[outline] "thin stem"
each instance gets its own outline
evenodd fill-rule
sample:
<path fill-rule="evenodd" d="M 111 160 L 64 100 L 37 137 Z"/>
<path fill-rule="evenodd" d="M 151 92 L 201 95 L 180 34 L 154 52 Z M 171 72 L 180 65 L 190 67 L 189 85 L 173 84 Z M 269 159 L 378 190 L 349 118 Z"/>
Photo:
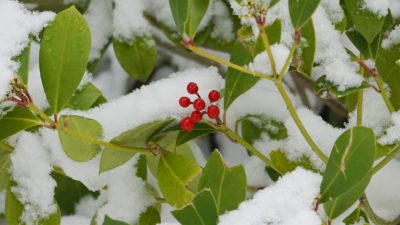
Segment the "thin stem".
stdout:
<path fill-rule="evenodd" d="M 294 43 L 291 48 L 290 53 L 287 58 L 283 67 L 280 72 L 279 77 L 279 78 L 277 79 L 282 80 L 284 75 L 285 75 L 285 73 L 288 69 L 291 61 L 292 61 L 294 54 L 298 46 L 297 43 Z"/>
<path fill-rule="evenodd" d="M 266 52 L 269 58 L 269 59 L 271 66 L 273 74 L 276 77 L 278 77 L 278 73 L 277 73 L 275 60 L 273 56 L 269 40 L 268 35 L 267 35 L 263 26 L 264 25 L 258 24 L 259 29 L 261 38 L 265 47 Z"/>
<path fill-rule="evenodd" d="M 389 97 L 388 98 L 388 94 L 384 86 L 383 80 L 382 80 L 381 76 L 376 76 L 378 77 L 375 77 L 376 82 L 380 90 L 380 92 L 388 109 L 391 113 L 395 112 L 394 106 L 392 104 Z"/>
<path fill-rule="evenodd" d="M 8 152 L 8 153 L 12 153 L 14 150 L 14 148 L 10 145 L 1 141 L 0 142 L 0 149 L 1 149 Z"/>
<path fill-rule="evenodd" d="M 358 91 L 357 96 L 357 125 L 360 126 L 362 125 L 363 109 L 363 100 L 364 92 L 362 89 Z"/>
<path fill-rule="evenodd" d="M 326 163 L 328 160 L 327 156 L 321 151 L 305 128 L 297 113 L 295 108 L 291 100 L 282 84 L 282 82 L 278 80 L 279 81 L 275 81 L 276 86 L 278 89 L 281 95 L 287 106 L 288 110 L 297 126 L 303 136 L 313 151 L 322 161 Z"/>
<path fill-rule="evenodd" d="M 104 141 L 95 138 L 90 136 L 88 136 L 73 130 L 65 127 L 57 127 L 57 130 L 62 131 L 72 136 L 74 136 L 82 140 L 88 141 L 88 142 L 100 145 L 120 151 L 132 153 L 151 153 L 151 152 L 144 148 L 135 148 L 123 146 Z"/>
<path fill-rule="evenodd" d="M 252 75 L 258 77 L 267 79 L 272 80 L 273 77 L 270 75 L 263 74 L 255 72 L 233 63 L 226 60 L 218 57 L 207 52 L 195 46 L 191 45 L 192 46 L 188 46 L 188 50 L 189 49 L 194 53 L 198 55 L 211 60 L 227 66 L 237 70 L 244 73 Z"/>
<path fill-rule="evenodd" d="M 27 106 L 28 108 L 36 114 L 43 120 L 48 123 L 52 126 L 55 126 L 56 125 L 54 121 L 50 119 L 47 115 L 34 104 L 33 103 L 29 103 Z"/>
<path fill-rule="evenodd" d="M 400 145 L 398 145 L 394 147 L 390 153 L 386 155 L 386 157 L 379 162 L 373 169 L 373 173 L 375 174 L 376 173 L 385 166 L 392 160 L 400 153 Z"/>
<path fill-rule="evenodd" d="M 222 126 L 220 130 L 222 132 L 228 136 L 234 139 L 241 145 L 244 147 L 250 152 L 264 162 L 273 169 L 277 172 L 282 175 L 282 172 L 275 166 L 273 162 L 262 153 L 253 146 L 246 141 L 239 135 L 229 128 L 225 126 Z"/>

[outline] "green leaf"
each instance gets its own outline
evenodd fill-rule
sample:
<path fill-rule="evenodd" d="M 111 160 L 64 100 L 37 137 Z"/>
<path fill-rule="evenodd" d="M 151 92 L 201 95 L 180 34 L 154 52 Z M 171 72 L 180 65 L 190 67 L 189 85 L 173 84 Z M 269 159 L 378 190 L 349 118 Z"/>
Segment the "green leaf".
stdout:
<path fill-rule="evenodd" d="M 146 211 L 145 213 L 141 214 L 140 219 L 139 217 L 139 222 L 136 224 L 139 225 L 155 225 L 162 222 L 161 221 L 161 220 L 159 211 L 154 207 L 149 207 Z"/>
<path fill-rule="evenodd" d="M 301 55 L 297 56 L 300 60 L 300 64 L 298 68 L 297 68 L 299 72 L 307 77 L 312 77 L 312 71 L 314 64 L 315 55 L 316 49 L 316 36 L 314 28 L 314 24 L 312 19 L 310 19 L 301 29 L 302 37 L 306 38 L 307 45 L 301 48 Z"/>
<path fill-rule="evenodd" d="M 312 163 L 309 158 L 305 157 L 302 158 L 295 161 L 295 162 L 291 161 L 287 158 L 286 154 L 280 150 L 276 150 L 276 151 L 271 152 L 269 156 L 274 165 L 282 175 L 293 171 L 298 167 L 302 167 L 308 170 L 314 171 L 317 172 L 315 168 L 313 167 Z"/>
<path fill-rule="evenodd" d="M 8 170 L 11 164 L 10 155 L 11 154 L 5 153 L 4 153 L 0 151 L 0 192 L 1 192 L 7 189 L 9 185 L 10 181 L 10 174 Z"/>
<path fill-rule="evenodd" d="M 157 50 L 154 39 L 148 36 L 142 37 L 136 37 L 132 43 L 124 42 L 119 41 L 115 39 L 113 41 L 113 45 L 116 57 L 125 71 L 132 77 L 143 82 L 147 81 L 155 67 L 157 63 Z"/>
<path fill-rule="evenodd" d="M 40 51 L 40 68 L 42 81 L 45 92 L 51 108 L 53 112 L 58 113 L 68 102 L 79 85 L 84 74 L 88 63 L 91 46 L 91 36 L 89 27 L 84 17 L 73 6 L 57 14 L 55 20 L 45 30 L 43 36 Z"/>
<path fill-rule="evenodd" d="M 80 138 L 73 136 L 62 130 L 58 131 L 60 141 L 64 151 L 67 155 L 71 159 L 78 162 L 84 162 L 88 161 L 92 159 L 101 151 L 101 147 L 99 145 L 83 140 Z M 102 126 L 95 120 L 82 117 L 78 116 L 61 116 L 58 125 L 62 127 L 65 127 L 81 134 L 95 138 L 101 138 L 103 133 Z"/>
<path fill-rule="evenodd" d="M 209 4 L 209 0 L 169 0 L 170 6 L 175 23 L 177 27 L 178 31 L 181 35 L 186 35 L 192 38 L 194 37 L 201 22 L 203 18 L 207 11 Z"/>
<path fill-rule="evenodd" d="M 320 203 L 327 203 L 324 206 L 330 219 L 334 219 L 354 204 L 361 196 L 364 192 L 373 174 L 373 164 L 376 152 L 376 139 L 374 133 L 371 129 L 362 127 L 355 127 L 343 133 L 336 141 L 331 153 L 323 178 L 321 186 L 321 194 Z"/>
<path fill-rule="evenodd" d="M 21 80 L 23 84 L 27 85 L 28 84 L 29 70 L 30 51 L 31 47 L 31 40 L 30 40 L 27 47 L 16 57 L 15 61 L 19 62 L 20 66 L 18 70 L 18 75 Z"/>
<path fill-rule="evenodd" d="M 77 91 L 73 97 L 70 100 L 67 106 L 69 108 L 76 110 L 80 110 L 85 111 L 90 109 L 99 105 L 107 102 L 106 98 L 104 97 L 102 93 L 96 86 L 91 83 L 88 83 L 81 89 Z"/>
<path fill-rule="evenodd" d="M 258 132 L 264 133 L 268 135 L 271 139 L 276 140 L 281 140 L 287 138 L 287 130 L 284 124 L 271 118 L 261 115 L 249 115 L 241 119 L 242 123 L 242 131 L 244 139 L 250 143 L 253 143 L 260 138 Z"/>
<path fill-rule="evenodd" d="M 21 225 L 20 220 L 20 218 L 24 211 L 24 207 L 19 201 L 11 190 L 10 188 L 7 190 L 6 197 L 5 207 L 6 211 L 6 220 L 8 225 Z M 48 225 L 60 225 L 61 223 L 61 212 L 59 208 L 57 206 L 57 211 L 53 214 L 51 215 L 47 218 L 43 218 L 38 221 L 31 221 L 35 223 L 33 224 Z"/>
<path fill-rule="evenodd" d="M 211 133 L 215 132 L 215 130 L 211 127 L 208 125 L 204 123 L 197 123 L 192 131 L 188 132 L 180 131 L 177 138 L 176 143 L 177 146 L 179 146 L 197 138 L 204 136 Z"/>
<path fill-rule="evenodd" d="M 136 175 L 141 178 L 145 181 L 147 180 L 147 167 L 146 156 L 141 154 L 136 165 L 137 170 Z"/>
<path fill-rule="evenodd" d="M 366 59 L 375 59 L 377 55 L 379 47 L 380 41 L 380 35 L 377 36 L 371 44 L 367 42 L 367 41 L 358 31 L 354 30 L 350 30 L 346 32 L 347 36 L 354 45 Z"/>
<path fill-rule="evenodd" d="M 357 207 L 350 215 L 346 217 L 343 221 L 346 225 L 359 224 L 361 218 L 363 218 L 365 222 L 369 222 L 368 218 L 364 211 L 359 207 Z"/>
<path fill-rule="evenodd" d="M 312 16 L 312 15 L 317 8 L 319 4 L 320 0 L 289 0 L 289 9 L 291 21 L 293 25 L 294 28 L 298 29 L 302 27 Z"/>
<path fill-rule="evenodd" d="M 326 78 L 326 74 L 315 81 L 314 85 L 313 90 L 315 94 L 320 94 L 321 96 L 325 96 L 325 92 L 329 92 L 337 98 L 341 98 L 349 95 L 358 91 L 359 90 L 371 87 L 372 86 L 368 83 L 364 81 L 360 87 L 350 88 L 347 89 L 343 91 L 339 90 L 338 87 Z"/>
<path fill-rule="evenodd" d="M 165 152 L 161 157 L 159 162 L 157 174 L 158 184 L 161 192 L 169 204 L 177 208 L 179 208 L 191 201 L 193 197 L 193 193 L 186 189 L 186 185 L 197 175 L 201 172 L 201 168 L 193 161 L 179 155 L 167 152 Z"/>
<path fill-rule="evenodd" d="M 243 139 L 247 142 L 251 144 L 254 144 L 254 142 L 260 139 L 263 131 L 262 130 L 256 123 L 251 120 L 247 118 L 244 118 L 241 124 L 241 131 Z"/>
<path fill-rule="evenodd" d="M 172 121 L 170 118 L 165 120 L 160 120 L 144 124 L 133 129 L 122 133 L 118 136 L 111 140 L 111 144 L 112 143 L 128 147 L 137 148 L 147 148 L 147 144 L 155 135 Z M 107 148 L 103 151 L 100 163 L 100 172 L 104 172 L 115 168 L 125 163 L 131 159 L 135 154 L 134 153 L 119 151 L 111 148 Z"/>
<path fill-rule="evenodd" d="M 187 225 L 217 225 L 218 216 L 217 209 L 213 195 L 209 190 L 204 190 L 196 195 L 192 203 L 185 207 L 179 210 L 173 211 L 172 213 L 177 220 L 182 224 Z"/>
<path fill-rule="evenodd" d="M 247 185 L 246 174 L 244 169 L 241 165 L 230 168 L 224 163 L 222 157 L 218 151 L 214 151 L 210 157 L 204 169 L 199 185 L 199 190 L 209 188 L 212 192 L 215 197 L 219 215 L 223 214 L 227 211 L 233 210 L 237 208 L 241 202 L 245 200 L 247 191 Z"/>
<path fill-rule="evenodd" d="M 382 48 L 379 49 L 378 54 L 376 61 L 376 65 L 379 72 L 385 82 L 389 85 L 391 92 L 391 97 L 390 99 L 392 103 L 396 110 L 400 109 L 400 75 L 399 77 L 400 71 L 400 66 L 396 65 L 396 61 L 400 59 L 400 44 L 397 44 L 388 49 Z"/>
<path fill-rule="evenodd" d="M 106 215 L 104 220 L 103 225 L 130 225 L 124 222 L 115 220 Z"/>
<path fill-rule="evenodd" d="M 7 114 L 0 118 L 0 140 L 2 140 L 23 130 L 43 124 L 42 121 L 37 118 L 33 113 L 26 109 L 18 107 L 16 107 L 11 111 L 7 113 Z"/>
<path fill-rule="evenodd" d="M 366 39 L 368 43 L 372 43 L 376 37 L 381 31 L 385 22 L 385 17 L 380 17 L 369 11 L 365 9 L 363 0 L 344 0 L 345 9 L 350 17 L 357 31 L 361 33 L 362 36 Z"/>

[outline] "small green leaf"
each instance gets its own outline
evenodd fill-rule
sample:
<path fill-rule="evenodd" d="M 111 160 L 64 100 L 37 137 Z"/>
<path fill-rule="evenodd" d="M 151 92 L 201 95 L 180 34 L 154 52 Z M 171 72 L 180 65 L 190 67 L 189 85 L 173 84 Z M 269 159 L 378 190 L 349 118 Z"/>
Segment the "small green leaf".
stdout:
<path fill-rule="evenodd" d="M 385 22 L 385 17 L 380 17 L 369 11 L 365 9 L 363 0 L 344 0 L 345 9 L 350 17 L 357 31 L 361 33 L 367 41 L 368 43 L 372 43 L 376 37 L 382 30 L 383 26 Z"/>
<path fill-rule="evenodd" d="M 43 122 L 37 118 L 33 113 L 28 110 L 23 108 L 17 107 L 11 111 L 7 113 L 7 114 L 0 118 L 0 140 L 2 140 L 23 130 L 37 126 L 43 124 Z"/>
<path fill-rule="evenodd" d="M 316 49 L 316 37 L 313 20 L 311 18 L 301 29 L 302 36 L 307 42 L 307 46 L 300 48 L 301 55 L 299 55 L 295 56 L 300 60 L 300 65 L 298 66 L 298 70 L 299 72 L 307 77 L 312 77 L 312 70 L 314 66 L 314 61 Z"/>
<path fill-rule="evenodd" d="M 121 65 L 128 74 L 135 79 L 145 82 L 147 81 L 155 67 L 157 63 L 157 49 L 154 41 L 152 37 L 145 36 L 143 37 L 136 37 L 132 43 L 125 42 L 121 42 L 115 39 L 113 41 L 114 50 L 117 58 Z"/>
<path fill-rule="evenodd" d="M 237 166 L 230 168 L 224 163 L 222 157 L 218 151 L 214 151 L 210 157 L 204 169 L 199 185 L 199 190 L 207 188 L 211 189 L 212 192 L 215 197 L 219 215 L 223 215 L 226 211 L 230 211 L 236 209 L 242 201 L 246 199 L 247 185 L 246 174 L 243 166 Z"/>
<path fill-rule="evenodd" d="M 193 161 L 179 155 L 167 152 L 165 152 L 161 157 L 159 162 L 157 175 L 158 183 L 161 192 L 169 204 L 177 208 L 179 208 L 191 201 L 193 197 L 193 193 L 186 189 L 186 185 L 197 175 L 201 172 L 201 168 Z"/>
<path fill-rule="evenodd" d="M 215 130 L 211 127 L 208 125 L 204 123 L 197 123 L 192 131 L 188 132 L 180 131 L 177 138 L 176 143 L 177 146 L 179 146 L 197 138 L 204 136 L 211 133 L 215 132 Z"/>
<path fill-rule="evenodd" d="M 1 150 L 0 152 L 0 192 L 7 189 L 10 182 L 10 174 L 8 170 L 11 164 L 10 156 L 11 155 L 7 153 L 3 153 Z"/>
<path fill-rule="evenodd" d="M 104 97 L 102 93 L 96 86 L 91 83 L 88 83 L 81 89 L 77 91 L 73 97 L 70 100 L 67 106 L 69 108 L 76 110 L 80 110 L 85 111 L 90 109 L 99 105 L 107 102 L 106 98 Z"/>
<path fill-rule="evenodd" d="M 371 129 L 362 127 L 355 127 L 343 133 L 336 141 L 330 156 L 321 185 L 321 194 L 320 203 L 327 203 L 324 206 L 329 218 L 333 219 L 340 215 L 356 202 L 364 192 L 373 174 L 372 170 L 376 152 L 376 139 L 374 133 Z"/>
<path fill-rule="evenodd" d="M 140 155 L 138 162 L 137 161 L 136 166 L 137 170 L 136 175 L 141 178 L 145 181 L 147 180 L 147 167 L 146 156 L 144 155 Z"/>
<path fill-rule="evenodd" d="M 62 130 L 59 130 L 58 132 L 61 144 L 65 153 L 66 153 L 68 157 L 75 161 L 80 162 L 84 162 L 88 161 L 92 159 L 101 151 L 101 147 L 98 145 L 81 139 L 77 137 L 73 136 Z M 59 126 L 63 127 L 63 126 L 69 129 L 82 134 L 88 136 L 95 138 L 101 138 L 103 133 L 102 126 L 95 120 L 82 117 L 78 116 L 61 116 L 59 120 Z"/>
<path fill-rule="evenodd" d="M 130 225 L 124 222 L 115 220 L 106 215 L 104 220 L 103 225 Z"/>
<path fill-rule="evenodd" d="M 247 118 L 244 118 L 241 124 L 241 131 L 243 139 L 247 142 L 251 144 L 255 144 L 253 143 L 261 138 L 262 131 L 262 127 L 261 129 L 260 126 L 251 120 Z"/>
<path fill-rule="evenodd" d="M 31 41 L 30 39 L 28 46 L 16 57 L 15 61 L 19 62 L 20 66 L 18 70 L 18 75 L 21 80 L 23 84 L 27 85 L 28 84 L 29 70 L 30 51 L 31 47 Z"/>
<path fill-rule="evenodd" d="M 204 190 L 195 196 L 192 203 L 185 207 L 179 210 L 173 211 L 172 213 L 177 220 L 182 224 L 187 225 L 217 225 L 218 216 L 217 209 L 213 195 L 209 190 Z"/>
<path fill-rule="evenodd" d="M 49 103 L 53 112 L 58 113 L 68 102 L 79 85 L 86 69 L 89 58 L 91 46 L 91 36 L 90 29 L 85 19 L 77 10 L 74 6 L 73 6 L 57 14 L 56 19 L 45 29 L 43 36 L 40 51 L 40 69 L 43 86 Z"/>
<path fill-rule="evenodd" d="M 146 211 L 146 212 L 140 215 L 139 221 L 137 225 L 155 225 L 161 222 L 160 214 L 158 210 L 154 207 L 149 207 Z"/>
<path fill-rule="evenodd" d="M 312 16 L 312 15 L 317 8 L 319 4 L 320 0 L 289 0 L 289 7 L 290 17 L 294 28 L 298 29 L 302 27 Z"/>
<path fill-rule="evenodd" d="M 286 155 L 285 153 L 280 150 L 276 150 L 276 151 L 271 152 L 269 156 L 274 165 L 282 175 L 293 171 L 298 167 L 302 167 L 308 170 L 311 170 L 316 172 L 316 170 L 313 166 L 312 163 L 309 158 L 304 157 L 294 162 L 289 160 Z"/>
<path fill-rule="evenodd" d="M 363 218 L 365 222 L 369 222 L 368 218 L 364 211 L 359 207 L 357 207 L 350 215 L 346 217 L 343 221 L 346 225 L 359 224 L 361 218 Z"/>
<path fill-rule="evenodd" d="M 201 22 L 203 18 L 207 11 L 209 4 L 209 0 L 169 0 L 170 6 L 175 23 L 177 27 L 178 31 L 181 35 L 186 35 L 192 38 L 194 37 Z"/>
<path fill-rule="evenodd" d="M 378 35 L 370 45 L 367 41 L 358 31 L 354 30 L 350 30 L 346 32 L 347 36 L 354 45 L 366 59 L 375 59 L 377 55 L 379 47 L 380 41 L 380 35 Z"/>
<path fill-rule="evenodd" d="M 343 91 L 339 90 L 338 87 L 326 78 L 326 74 L 315 81 L 313 90 L 315 94 L 324 94 L 324 92 L 328 92 L 332 94 L 337 98 L 341 98 L 349 95 L 358 91 L 359 90 L 371 87 L 372 86 L 368 83 L 364 81 L 360 87 L 353 88 L 349 88 Z"/>
<path fill-rule="evenodd" d="M 137 148 L 147 148 L 147 144 L 155 135 L 172 121 L 172 119 L 160 120 L 144 124 L 133 129 L 128 131 L 124 132 L 110 141 L 112 143 L 128 147 Z M 134 153 L 119 151 L 111 148 L 107 148 L 103 151 L 100 163 L 100 172 L 104 172 L 115 168 L 125 163 L 131 159 L 135 154 Z"/>

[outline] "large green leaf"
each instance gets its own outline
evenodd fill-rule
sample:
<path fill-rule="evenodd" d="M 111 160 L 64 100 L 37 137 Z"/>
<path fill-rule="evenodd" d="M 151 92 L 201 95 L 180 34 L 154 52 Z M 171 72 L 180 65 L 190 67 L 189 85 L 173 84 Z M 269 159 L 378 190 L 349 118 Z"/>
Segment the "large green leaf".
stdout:
<path fill-rule="evenodd" d="M 312 71 L 314 64 L 315 55 L 316 49 L 316 37 L 313 20 L 311 18 L 301 29 L 302 37 L 304 37 L 307 43 L 306 45 L 301 47 L 301 55 L 299 56 L 300 64 L 298 68 L 298 71 L 302 74 L 308 77 L 312 77 Z"/>
<path fill-rule="evenodd" d="M 139 148 L 147 148 L 148 143 L 155 135 L 172 121 L 172 119 L 160 120 L 144 124 L 133 129 L 128 131 L 124 132 L 110 141 L 112 143 L 128 147 Z M 100 172 L 104 172 L 115 168 L 125 163 L 131 159 L 135 154 L 135 153 L 119 151 L 111 148 L 107 148 L 103 151 L 100 163 Z"/>
<path fill-rule="evenodd" d="M 314 12 L 317 8 L 319 4 L 320 0 L 289 0 L 289 11 L 291 20 L 294 28 L 298 29 L 302 27 L 311 17 Z"/>
<path fill-rule="evenodd" d="M 170 6 L 175 23 L 177 27 L 178 31 L 181 35 L 186 35 L 192 38 L 194 37 L 201 22 L 204 16 L 207 11 L 209 4 L 210 0 L 169 0 Z"/>
<path fill-rule="evenodd" d="M 321 186 L 321 194 L 320 203 L 326 203 L 325 208 L 330 219 L 335 218 L 352 206 L 360 197 L 364 192 L 373 174 L 373 164 L 376 152 L 376 139 L 374 133 L 371 129 L 363 127 L 354 127 L 343 133 L 336 141 L 331 153 L 325 172 Z"/>
<path fill-rule="evenodd" d="M 391 97 L 390 99 L 392 103 L 396 110 L 400 109 L 400 66 L 396 64 L 396 61 L 400 59 L 400 44 L 397 44 L 388 49 L 382 48 L 379 49 L 378 54 L 376 61 L 376 65 L 380 74 L 384 80 L 389 86 L 391 91 Z"/>
<path fill-rule="evenodd" d="M 237 166 L 230 168 L 224 163 L 222 157 L 218 151 L 214 151 L 203 170 L 203 173 L 199 185 L 199 190 L 209 188 L 212 192 L 215 197 L 219 216 L 227 211 L 233 210 L 237 208 L 241 202 L 245 200 L 246 196 L 247 189 L 247 185 L 246 174 L 243 166 Z"/>
<path fill-rule="evenodd" d="M 158 184 L 161 192 L 169 204 L 177 208 L 179 208 L 191 201 L 193 197 L 193 193 L 186 189 L 186 185 L 195 177 L 201 172 L 201 168 L 193 161 L 189 159 L 179 155 L 168 152 L 165 152 L 161 157 L 159 161 L 158 169 L 157 174 Z"/>
<path fill-rule="evenodd" d="M 365 9 L 363 0 L 344 0 L 345 10 L 346 8 L 347 13 L 350 17 L 357 31 L 361 33 L 367 41 L 368 43 L 372 43 L 376 37 L 381 31 L 383 27 L 385 21 L 385 17 L 380 17 L 369 11 Z"/>
<path fill-rule="evenodd" d="M 89 27 L 85 19 L 77 10 L 74 6 L 73 6 L 57 14 L 56 19 L 45 29 L 43 36 L 40 51 L 40 68 L 42 81 L 45 92 L 50 105 L 53 112 L 58 113 L 68 102 L 73 95 L 79 84 L 85 72 L 89 57 L 91 46 L 91 35 Z"/>
<path fill-rule="evenodd" d="M 187 225 L 217 225 L 218 215 L 216 204 L 213 195 L 210 190 L 204 190 L 195 196 L 192 203 L 185 207 L 179 210 L 173 211 L 172 213 L 177 220 L 182 224 Z"/>
<path fill-rule="evenodd" d="M 147 81 L 155 67 L 157 63 L 157 49 L 154 41 L 152 37 L 145 36 L 143 37 L 136 37 L 132 43 L 124 42 L 119 41 L 115 39 L 113 41 L 113 45 L 116 56 L 121 65 L 128 74 L 135 79 L 145 82 Z"/>
<path fill-rule="evenodd" d="M 7 114 L 0 118 L 0 140 L 2 140 L 10 136 L 19 132 L 20 131 L 43 124 L 43 122 L 37 118 L 33 113 L 28 110 L 23 108 L 17 107 L 11 111 L 7 113 Z"/>
<path fill-rule="evenodd" d="M 138 221 L 137 225 L 155 225 L 161 222 L 160 214 L 156 207 L 149 207 L 145 212 L 140 215 L 139 222 Z"/>
<path fill-rule="evenodd" d="M 99 105 L 107 102 L 106 98 L 104 97 L 102 93 L 96 86 L 91 83 L 89 83 L 76 92 L 67 105 L 67 107 L 76 110 L 84 110 L 82 111 L 88 110 Z"/>
<path fill-rule="evenodd" d="M 244 73 L 232 68 L 228 68 L 225 85 L 224 99 L 224 109 L 227 110 L 234 101 L 241 95 L 246 92 L 256 84 L 260 78 Z M 246 43 L 238 41 L 235 44 L 233 48 L 230 61 L 235 64 L 242 66 L 249 64 L 257 54 L 261 53 L 265 48 L 260 37 L 255 43 Z M 281 21 L 277 19 L 274 23 L 266 27 L 265 30 L 267 34 L 271 44 L 278 43 L 281 38 Z"/>
<path fill-rule="evenodd" d="M 101 150 L 100 146 L 91 142 L 86 141 L 76 137 L 61 129 L 58 132 L 60 141 L 64 151 L 68 157 L 75 161 L 80 162 L 85 162 L 90 160 L 94 158 Z M 61 116 L 59 120 L 59 126 L 69 128 L 67 129 L 72 130 L 81 134 L 95 138 L 101 138 L 103 133 L 102 126 L 95 120 L 82 117 L 78 116 Z"/>

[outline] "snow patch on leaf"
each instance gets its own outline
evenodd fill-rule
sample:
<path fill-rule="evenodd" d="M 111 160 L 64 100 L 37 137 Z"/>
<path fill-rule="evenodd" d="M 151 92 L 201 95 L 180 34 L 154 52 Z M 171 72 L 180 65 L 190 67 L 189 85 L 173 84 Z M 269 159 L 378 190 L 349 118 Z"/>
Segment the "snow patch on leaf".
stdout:
<path fill-rule="evenodd" d="M 380 17 L 383 17 L 387 15 L 389 11 L 388 12 L 390 5 L 390 1 L 388 0 L 365 0 L 363 1 L 364 5 L 363 4 L 364 8 Z"/>

